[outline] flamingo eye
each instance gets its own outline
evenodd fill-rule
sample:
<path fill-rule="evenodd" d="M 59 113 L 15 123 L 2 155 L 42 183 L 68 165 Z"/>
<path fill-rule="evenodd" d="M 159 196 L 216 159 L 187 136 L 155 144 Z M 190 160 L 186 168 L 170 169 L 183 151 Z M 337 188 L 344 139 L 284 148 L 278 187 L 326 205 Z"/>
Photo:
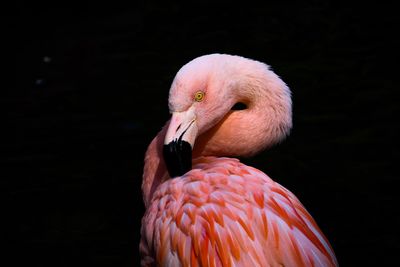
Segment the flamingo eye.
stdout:
<path fill-rule="evenodd" d="M 204 99 L 205 93 L 202 91 L 197 91 L 194 96 L 194 100 L 198 102 L 200 102 Z"/>

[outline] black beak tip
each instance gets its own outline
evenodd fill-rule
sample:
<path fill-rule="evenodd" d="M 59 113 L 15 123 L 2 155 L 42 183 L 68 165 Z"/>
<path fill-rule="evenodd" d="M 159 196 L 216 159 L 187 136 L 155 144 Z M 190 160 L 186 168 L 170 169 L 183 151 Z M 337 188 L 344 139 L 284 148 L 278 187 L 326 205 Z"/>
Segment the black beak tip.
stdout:
<path fill-rule="evenodd" d="M 181 140 L 173 141 L 163 147 L 163 155 L 170 177 L 172 178 L 184 175 L 187 172 L 192 169 L 192 149 L 191 144 L 187 142 L 180 139 Z"/>

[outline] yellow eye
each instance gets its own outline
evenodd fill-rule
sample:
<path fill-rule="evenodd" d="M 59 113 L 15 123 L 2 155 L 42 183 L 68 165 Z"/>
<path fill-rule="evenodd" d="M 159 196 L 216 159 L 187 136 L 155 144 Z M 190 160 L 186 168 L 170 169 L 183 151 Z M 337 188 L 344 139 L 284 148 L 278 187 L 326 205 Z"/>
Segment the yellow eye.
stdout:
<path fill-rule="evenodd" d="M 195 101 L 200 102 L 202 101 L 205 95 L 206 94 L 202 91 L 199 91 L 195 93 L 194 98 Z"/>

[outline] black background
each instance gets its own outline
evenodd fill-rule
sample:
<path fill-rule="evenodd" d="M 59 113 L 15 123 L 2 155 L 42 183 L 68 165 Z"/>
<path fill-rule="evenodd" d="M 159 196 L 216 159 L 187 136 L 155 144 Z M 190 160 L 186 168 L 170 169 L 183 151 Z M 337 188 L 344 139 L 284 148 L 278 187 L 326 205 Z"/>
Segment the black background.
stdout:
<path fill-rule="evenodd" d="M 399 250 L 399 208 L 397 202 L 399 180 L 394 161 L 398 148 L 394 145 L 399 129 L 395 114 L 398 110 L 396 52 L 398 45 L 397 10 L 380 2 L 360 5 L 330 1 L 303 1 L 297 4 L 266 2 L 262 5 L 245 1 L 240 3 L 203 1 L 193 5 L 179 3 L 157 4 L 152 2 L 124 5 L 116 2 L 72 4 L 66 1 L 41 4 L 35 1 L 16 3 L 16 13 L 5 14 L 13 50 L 15 75 L 5 78 L 13 82 L 0 99 L 8 119 L 2 122 L 6 134 L 1 143 L 3 170 L 1 179 L 5 240 L 15 267 L 27 263 L 31 266 L 139 266 L 138 244 L 140 237 L 140 221 L 144 211 L 140 189 L 144 150 L 169 117 L 167 105 L 168 89 L 175 74 L 181 66 L 197 56 L 215 52 L 235 54 L 266 62 L 293 89 L 294 127 L 290 137 L 278 146 L 244 162 L 260 169 L 296 194 L 316 220 L 330 241 L 342 266 L 393 266 Z"/>

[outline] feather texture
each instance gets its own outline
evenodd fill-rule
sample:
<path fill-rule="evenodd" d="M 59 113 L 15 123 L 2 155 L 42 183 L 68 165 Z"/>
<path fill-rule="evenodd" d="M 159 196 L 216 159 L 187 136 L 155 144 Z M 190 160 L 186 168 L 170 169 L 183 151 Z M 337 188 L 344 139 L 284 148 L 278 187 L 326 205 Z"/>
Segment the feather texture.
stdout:
<path fill-rule="evenodd" d="M 193 169 L 183 176 L 163 182 L 154 193 L 150 206 L 143 219 L 141 252 L 148 263 L 142 262 L 144 266 L 290 266 L 336 266 L 337 262 L 331 247 L 315 222 L 296 197 L 289 191 L 272 180 L 264 173 L 230 158 L 200 157 L 194 161 Z M 155 259 L 150 257 L 156 255 Z"/>

